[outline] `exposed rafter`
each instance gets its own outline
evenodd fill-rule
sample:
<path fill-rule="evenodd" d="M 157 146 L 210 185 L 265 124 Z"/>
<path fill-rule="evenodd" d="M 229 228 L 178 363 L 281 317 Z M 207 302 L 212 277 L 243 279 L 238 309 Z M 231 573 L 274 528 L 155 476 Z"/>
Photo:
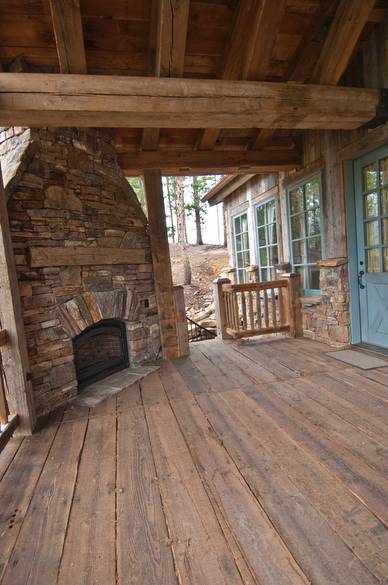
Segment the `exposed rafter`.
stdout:
<path fill-rule="evenodd" d="M 182 152 L 177 151 L 135 152 L 123 153 L 119 155 L 119 164 L 127 175 L 140 175 L 143 170 L 160 168 L 164 175 L 206 174 L 210 173 L 219 174 L 260 173 L 272 171 L 288 171 L 298 166 L 301 162 L 301 156 L 300 151 L 287 149 L 274 151 L 263 150 L 259 151 L 215 151 L 207 152 L 198 150 Z"/>
<path fill-rule="evenodd" d="M 311 129 L 355 129 L 374 118 L 380 97 L 378 90 L 310 85 L 258 82 L 232 82 L 212 80 L 166 79 L 112 76 L 72 75 L 58 75 L 0 73 L 0 124 L 26 126 L 76 126 L 141 128 L 146 127 L 171 127 L 172 120 L 175 128 L 202 128 L 211 127 Z"/>
<path fill-rule="evenodd" d="M 50 4 L 58 57 L 61 72 L 79 74 L 86 73 L 87 69 L 80 6 L 79 0 L 50 0 Z"/>
<path fill-rule="evenodd" d="M 228 50 L 224 58 L 218 75 L 220 79 L 227 80 L 231 80 L 246 79 L 247 71 L 254 49 L 259 29 L 261 25 L 261 15 L 268 0 L 241 0 L 239 6 L 235 24 L 230 41 Z M 198 141 L 198 148 L 201 150 L 210 150 L 214 147 L 219 137 L 220 129 L 216 128 L 206 128 L 201 134 Z"/>
<path fill-rule="evenodd" d="M 190 0 L 153 0 L 153 6 L 150 39 L 149 45 L 150 49 L 149 54 L 149 70 L 150 74 L 158 77 L 181 77 L 183 73 Z M 142 150 L 157 150 L 159 141 L 160 128 L 144 128 L 142 135 Z"/>
<path fill-rule="evenodd" d="M 317 83 L 333 85 L 337 84 L 342 76 L 351 58 L 362 31 L 368 19 L 368 17 L 375 3 L 375 0 L 341 0 L 338 6 L 318 60 L 313 73 L 312 82 Z"/>

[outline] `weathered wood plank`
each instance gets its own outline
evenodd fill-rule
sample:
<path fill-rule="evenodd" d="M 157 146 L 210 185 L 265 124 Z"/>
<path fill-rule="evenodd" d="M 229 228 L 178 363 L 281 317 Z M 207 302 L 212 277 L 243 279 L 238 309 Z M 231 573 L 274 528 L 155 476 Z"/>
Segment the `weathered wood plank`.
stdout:
<path fill-rule="evenodd" d="M 114 397 L 91 410 L 80 461 L 61 562 L 57 585 L 92 585 L 96 583 L 104 583 L 104 585 L 116 585 L 115 556 L 115 487 L 116 465 L 116 398 Z"/>
<path fill-rule="evenodd" d="M 314 70 L 312 81 L 316 83 L 335 85 L 338 83 L 348 64 L 371 11 L 375 3 L 375 0 L 341 0 L 339 3 L 327 36 Z"/>
<path fill-rule="evenodd" d="M 118 431 L 117 454 L 117 564 L 119 585 L 127 584 L 129 574 L 131 583 L 153 585 L 177 585 L 177 581 L 166 522 L 164 515 L 156 473 L 146 421 L 138 386 L 136 385 L 118 395 L 118 413 L 117 417 Z"/>
<path fill-rule="evenodd" d="M 224 394 L 222 398 L 227 404 L 228 412 L 237 414 L 233 428 L 242 429 L 239 435 L 243 441 L 236 459 L 241 465 L 256 466 L 257 452 L 265 451 L 272 460 L 272 464 L 283 470 L 319 513 L 323 515 L 336 534 L 342 539 L 368 569 L 380 579 L 387 571 L 387 561 L 384 554 L 388 539 L 388 532 L 382 528 L 382 524 L 345 485 L 334 478 L 318 461 L 290 439 L 286 432 L 282 429 L 267 415 L 266 411 L 240 394 L 232 392 Z M 254 431 L 244 440 L 244 429 Z M 354 524 L 348 520 L 354 519 Z"/>
<path fill-rule="evenodd" d="M 144 182 L 148 213 L 154 276 L 159 318 L 161 340 L 163 357 L 167 359 L 173 359 L 180 355 L 179 348 L 176 312 L 171 267 L 169 245 L 167 231 L 162 185 L 160 171 L 156 170 L 149 170 L 144 173 Z"/>
<path fill-rule="evenodd" d="M 196 467 L 204 485 L 223 515 L 225 522 L 229 527 L 256 581 L 266 585 L 278 583 L 287 584 L 307 584 L 307 579 L 278 535 L 262 507 L 257 502 L 236 466 L 216 437 L 209 429 L 209 424 L 181 377 L 171 365 L 167 364 L 160 372 L 163 385 L 170 398 L 171 407 L 178 421 Z"/>
<path fill-rule="evenodd" d="M 201 395 L 198 400 L 207 417 L 220 438 L 237 463 L 241 473 L 245 477 L 257 499 L 267 512 L 280 535 L 310 582 L 348 584 L 350 578 L 352 582 L 359 583 L 377 584 L 377 580 L 336 533 L 327 521 L 315 508 L 290 478 L 288 470 L 282 468 L 272 454 L 272 448 L 276 442 L 277 432 L 262 441 L 256 441 L 257 432 L 253 436 L 247 433 L 248 428 L 260 428 L 258 420 L 257 427 L 244 427 L 242 422 L 245 418 L 249 405 L 243 407 L 243 415 L 235 405 L 243 400 L 237 390 L 217 396 L 211 395 Z M 233 407 L 226 404 L 234 394 Z"/>
<path fill-rule="evenodd" d="M 203 585 L 225 584 L 236 585 L 242 582 L 236 563 L 221 530 L 207 494 L 196 469 L 170 406 L 166 403 L 165 396 L 159 377 L 155 374 L 144 379 L 141 384 L 146 414 L 164 508 L 170 532 L 170 536 L 179 579 L 184 583 L 197 583 Z"/>
<path fill-rule="evenodd" d="M 55 417 L 46 428 L 32 436 L 25 438 L 22 444 L 3 477 L 0 483 L 0 580 L 8 565 L 9 559 L 19 534 L 20 529 L 31 501 L 39 477 L 46 460 L 59 425 L 59 420 Z"/>
<path fill-rule="evenodd" d="M 55 438 L 48 458 L 37 483 L 27 512 L 24 518 L 17 541 L 5 570 L 2 583 L 6 585 L 13 585 L 17 583 L 27 583 L 31 585 L 39 585 L 43 582 L 48 583 L 56 583 L 62 553 L 66 534 L 66 530 L 84 437 L 87 425 L 87 418 L 77 418 L 62 423 Z"/>
<path fill-rule="evenodd" d="M 38 74 L 0 73 L 0 124 L 5 125 L 97 126 L 121 127 L 171 127 L 172 120 L 175 128 L 237 127 L 335 129 L 354 129 L 374 118 L 379 101 L 378 90 L 341 87 L 263 82 L 234 82 L 218 80 L 194 80 L 166 78 L 162 79 L 119 76 L 67 75 L 53 74 L 49 76 Z"/>
<path fill-rule="evenodd" d="M 2 362 L 7 382 L 7 401 L 10 412 L 19 416 L 19 429 L 22 434 L 30 434 L 35 426 L 36 418 L 32 395 L 31 383 L 26 379 L 29 371 L 29 363 L 26 344 L 22 314 L 18 281 L 15 264 L 13 248 L 11 240 L 7 206 L 0 170 L 0 315 L 1 327 L 7 331 L 8 337 L 8 343 L 2 346 Z"/>
<path fill-rule="evenodd" d="M 89 265 L 134 264 L 140 264 L 145 262 L 145 250 L 139 249 L 86 248 L 76 247 L 71 248 L 55 247 L 31 247 L 29 250 L 29 262 L 31 267 L 42 267 L 65 266 L 77 265 L 78 266 Z"/>
<path fill-rule="evenodd" d="M 86 73 L 86 57 L 84 44 L 81 13 L 79 0 L 69 0 L 65 3 L 60 0 L 50 0 L 50 6 L 59 63 L 61 73 L 66 73 L 81 74 Z"/>

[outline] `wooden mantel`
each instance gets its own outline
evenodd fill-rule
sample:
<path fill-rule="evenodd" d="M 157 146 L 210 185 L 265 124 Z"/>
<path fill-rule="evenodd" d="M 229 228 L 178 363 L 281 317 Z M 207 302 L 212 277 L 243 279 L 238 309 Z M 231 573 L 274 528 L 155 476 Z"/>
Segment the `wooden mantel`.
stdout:
<path fill-rule="evenodd" d="M 289 83 L 283 83 L 185 79 L 59 74 L 46 75 L 42 74 L 0 73 L 0 124 L 26 126 L 130 127 L 135 128 L 155 127 L 196 128 L 224 128 L 321 129 L 355 129 L 374 118 L 379 102 L 378 90 Z"/>

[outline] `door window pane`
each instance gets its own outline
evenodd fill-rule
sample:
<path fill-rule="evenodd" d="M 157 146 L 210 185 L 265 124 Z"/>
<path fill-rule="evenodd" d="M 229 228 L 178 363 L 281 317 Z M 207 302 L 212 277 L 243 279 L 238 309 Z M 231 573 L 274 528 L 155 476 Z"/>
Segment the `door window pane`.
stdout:
<path fill-rule="evenodd" d="M 386 187 L 385 189 L 381 189 L 381 211 L 382 215 L 388 215 L 388 190 Z"/>
<path fill-rule="evenodd" d="M 367 268 L 367 272 L 380 272 L 380 248 L 372 248 L 374 249 L 370 249 L 366 250 Z"/>
<path fill-rule="evenodd" d="M 246 281 L 246 268 L 250 265 L 249 241 L 247 214 L 245 213 L 233 219 L 234 236 L 235 259 L 237 271 L 237 281 L 240 283 Z"/>
<path fill-rule="evenodd" d="M 302 288 L 312 290 L 319 290 L 319 268 L 316 263 L 322 258 L 321 229 L 321 214 L 320 201 L 321 195 L 320 191 L 322 186 L 318 175 L 289 192 L 290 226 L 293 269 L 301 273 L 302 281 Z"/>
<path fill-rule="evenodd" d="M 384 158 L 379 161 L 380 171 L 380 184 L 381 186 L 385 185 L 388 185 L 388 157 Z"/>
<path fill-rule="evenodd" d="M 369 194 L 365 196 L 364 203 L 365 216 L 366 218 L 377 217 L 379 213 L 378 212 L 378 194 L 375 192 Z"/>
<path fill-rule="evenodd" d="M 275 200 L 272 199 L 256 207 L 257 242 L 258 246 L 258 256 L 260 280 L 263 281 L 270 279 L 273 267 L 278 261 L 278 252 L 276 207 Z"/>
<path fill-rule="evenodd" d="M 370 191 L 376 189 L 377 185 L 377 163 L 372 163 L 362 168 L 363 186 L 363 192 Z"/>
<path fill-rule="evenodd" d="M 383 248 L 383 268 L 384 272 L 388 272 L 388 248 Z"/>
<path fill-rule="evenodd" d="M 376 219 L 375 221 L 370 221 L 365 223 L 365 245 L 368 246 L 377 245 L 380 243 L 379 240 L 379 223 Z"/>

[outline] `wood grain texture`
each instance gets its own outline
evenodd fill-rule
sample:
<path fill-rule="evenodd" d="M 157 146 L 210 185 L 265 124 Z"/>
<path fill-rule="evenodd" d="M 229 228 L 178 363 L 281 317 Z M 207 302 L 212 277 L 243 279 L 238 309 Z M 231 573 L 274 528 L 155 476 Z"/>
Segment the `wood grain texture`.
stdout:
<path fill-rule="evenodd" d="M 70 583 L 129 585 L 236 585 L 318 584 L 323 585 L 380 585 L 388 576 L 387 482 L 388 374 L 383 369 L 365 372 L 328 358 L 325 344 L 282 336 L 239 343 L 211 340 L 194 344 L 190 357 L 164 362 L 158 371 L 90 411 L 69 407 L 61 423 L 60 415 L 31 437 L 10 444 L 0 457 L 0 571 L 3 583 L 60 585 Z"/>
<path fill-rule="evenodd" d="M 30 267 L 70 266 L 74 265 L 79 266 L 89 265 L 134 264 L 141 264 L 145 262 L 145 251 L 141 249 L 132 249 L 90 248 L 72 247 L 74 248 L 52 247 L 31 247 L 29 250 Z"/>
<path fill-rule="evenodd" d="M 70 75 L 50 75 L 14 73 L 0 73 L 0 123 L 4 125 L 15 123 L 22 125 L 92 126 L 129 127 L 170 127 L 172 119 L 176 128 L 237 127 L 320 129 L 354 129 L 367 122 L 375 116 L 380 94 L 376 89 L 365 89 L 297 84 L 213 80 L 159 79 L 153 78 Z"/>
<path fill-rule="evenodd" d="M 86 73 L 86 57 L 84 43 L 80 5 L 79 0 L 67 0 L 65 3 L 60 0 L 50 0 L 50 6 L 60 69 L 61 73 L 70 73 L 77 74 Z"/>

